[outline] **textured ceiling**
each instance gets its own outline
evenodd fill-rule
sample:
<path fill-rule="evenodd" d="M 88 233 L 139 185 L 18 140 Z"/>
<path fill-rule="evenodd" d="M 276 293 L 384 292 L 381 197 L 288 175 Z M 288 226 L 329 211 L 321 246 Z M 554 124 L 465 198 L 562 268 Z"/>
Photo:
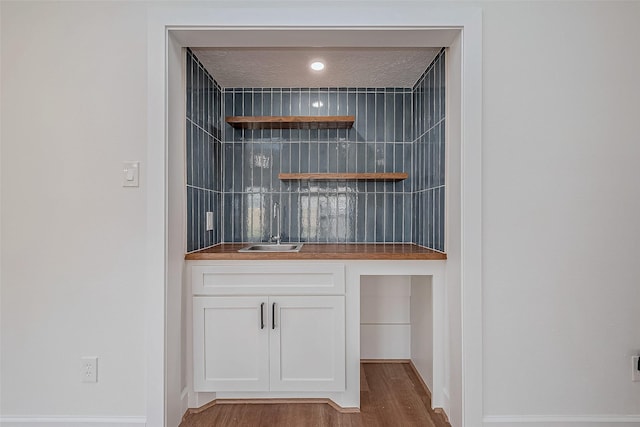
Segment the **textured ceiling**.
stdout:
<path fill-rule="evenodd" d="M 425 70 L 439 51 L 439 48 L 192 48 L 193 52 L 222 87 L 411 87 Z M 310 70 L 309 63 L 321 59 L 326 65 L 324 70 L 319 72 Z"/>

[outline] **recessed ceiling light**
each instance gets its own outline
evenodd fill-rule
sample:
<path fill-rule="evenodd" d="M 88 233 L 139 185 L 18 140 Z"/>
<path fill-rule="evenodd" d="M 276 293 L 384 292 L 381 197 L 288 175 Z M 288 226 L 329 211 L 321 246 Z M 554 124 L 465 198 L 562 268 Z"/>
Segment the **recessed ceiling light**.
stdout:
<path fill-rule="evenodd" d="M 323 62 L 319 61 L 314 61 L 316 62 L 311 63 L 310 67 L 314 70 L 316 71 L 320 71 L 324 69 L 325 65 Z"/>
<path fill-rule="evenodd" d="M 318 100 L 319 101 L 316 101 L 312 102 L 311 106 L 315 108 L 319 108 L 323 106 L 324 105 L 323 102 Z"/>

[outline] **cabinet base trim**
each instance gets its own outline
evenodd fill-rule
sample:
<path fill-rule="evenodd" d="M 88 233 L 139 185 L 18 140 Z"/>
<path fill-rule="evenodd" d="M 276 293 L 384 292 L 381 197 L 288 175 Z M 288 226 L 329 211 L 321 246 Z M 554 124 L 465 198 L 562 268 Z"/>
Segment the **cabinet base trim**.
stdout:
<path fill-rule="evenodd" d="M 287 399 L 277 398 L 271 399 L 216 399 L 198 408 L 189 408 L 183 416 L 183 421 L 189 414 L 198 414 L 216 405 L 229 404 L 326 404 L 330 406 L 335 410 L 341 413 L 359 413 L 360 409 L 356 407 L 342 407 L 335 403 L 333 400 L 325 398 L 289 398 Z"/>

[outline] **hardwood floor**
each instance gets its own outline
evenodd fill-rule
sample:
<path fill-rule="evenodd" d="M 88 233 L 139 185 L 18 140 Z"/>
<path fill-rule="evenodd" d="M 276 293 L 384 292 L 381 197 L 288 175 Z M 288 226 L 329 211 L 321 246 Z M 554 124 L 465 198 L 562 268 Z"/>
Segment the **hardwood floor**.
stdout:
<path fill-rule="evenodd" d="M 361 413 L 341 413 L 327 404 L 321 403 L 269 404 L 217 404 L 199 413 L 191 413 L 186 415 L 179 427 L 237 426 L 250 427 L 370 427 L 402 426 L 451 427 L 442 415 L 433 411 L 430 407 L 430 399 L 410 365 L 406 363 L 367 363 L 361 365 Z"/>

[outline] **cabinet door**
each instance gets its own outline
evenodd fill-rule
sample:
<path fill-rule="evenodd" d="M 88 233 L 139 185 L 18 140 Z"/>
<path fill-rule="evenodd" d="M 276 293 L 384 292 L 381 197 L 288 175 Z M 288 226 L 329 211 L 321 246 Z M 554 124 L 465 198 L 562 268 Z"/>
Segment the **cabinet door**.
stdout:
<path fill-rule="evenodd" d="M 194 388 L 195 392 L 214 391 L 265 391 L 269 389 L 269 356 L 268 297 L 193 297 L 194 335 Z M 265 318 L 260 319 L 262 310 Z"/>
<path fill-rule="evenodd" d="M 270 314 L 275 313 L 269 324 L 270 332 L 270 390 L 275 391 L 345 391 L 345 296 L 310 296 L 290 297 L 270 297 Z"/>

